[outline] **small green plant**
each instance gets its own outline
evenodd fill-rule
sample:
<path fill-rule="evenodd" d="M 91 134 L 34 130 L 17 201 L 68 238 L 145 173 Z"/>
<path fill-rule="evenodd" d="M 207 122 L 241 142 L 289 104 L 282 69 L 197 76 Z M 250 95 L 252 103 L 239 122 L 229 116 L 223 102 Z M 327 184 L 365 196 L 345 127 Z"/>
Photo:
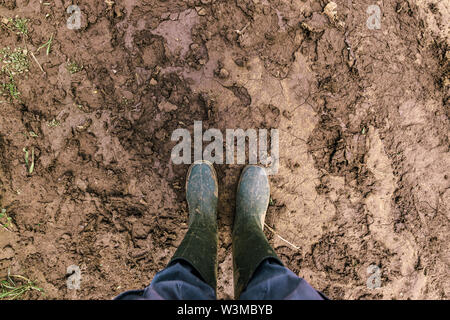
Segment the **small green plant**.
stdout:
<path fill-rule="evenodd" d="M 78 65 L 76 62 L 70 62 L 70 60 L 67 64 L 67 70 L 72 74 L 74 74 L 80 72 L 82 69 L 83 71 L 83 66 Z"/>
<path fill-rule="evenodd" d="M 7 29 L 19 35 L 27 35 L 28 33 L 28 24 L 29 20 L 25 18 L 21 18 L 18 17 L 14 18 L 6 18 L 2 19 L 2 21 Z"/>
<path fill-rule="evenodd" d="M 29 151 L 26 149 L 28 148 L 23 148 L 23 150 L 25 153 L 25 162 L 28 169 L 29 174 L 32 174 L 34 169 L 34 148 L 31 149 L 31 162 L 29 159 Z"/>
<path fill-rule="evenodd" d="M 18 74 L 22 74 L 29 71 L 29 64 L 28 53 L 27 49 L 24 49 L 19 47 L 13 50 L 12 51 L 10 47 L 6 47 L 0 50 L 1 62 L 2 66 L 1 71 L 11 76 L 14 76 Z"/>
<path fill-rule="evenodd" d="M 7 215 L 6 209 L 2 208 L 0 212 L 0 226 L 5 229 L 9 231 L 9 229 L 8 228 L 11 222 L 12 218 Z M 4 220 L 6 220 L 6 222 L 1 222 Z"/>
<path fill-rule="evenodd" d="M 4 83 L 1 83 L 0 86 L 0 95 L 3 96 L 8 96 L 14 99 L 19 100 L 20 93 L 17 87 L 13 77 L 11 75 L 7 78 L 9 78 L 9 81 Z"/>
<path fill-rule="evenodd" d="M 11 275 L 9 271 L 6 279 L 0 280 L 0 300 L 13 300 L 17 299 L 21 297 L 26 293 L 33 290 L 43 293 L 43 289 L 36 286 L 34 282 L 20 275 Z"/>
<path fill-rule="evenodd" d="M 46 55 L 48 56 L 50 52 L 52 43 L 53 41 L 53 36 L 54 38 L 53 34 L 52 34 L 49 40 L 38 48 L 37 51 L 38 53 L 42 48 L 46 47 L 47 48 L 46 51 Z"/>
<path fill-rule="evenodd" d="M 47 126 L 52 128 L 55 127 L 59 126 L 60 124 L 61 123 L 57 120 L 55 119 L 51 120 L 53 121 L 47 122 Z"/>
<path fill-rule="evenodd" d="M 19 100 L 20 93 L 17 87 L 15 80 L 16 75 L 20 75 L 29 71 L 29 66 L 28 51 L 25 49 L 19 47 L 13 50 L 12 51 L 10 47 L 6 47 L 0 50 L 0 73 L 4 74 L 7 79 L 6 81 L 0 82 L 0 96 L 8 96 L 12 99 Z"/>
<path fill-rule="evenodd" d="M 28 27 L 27 25 L 29 20 L 25 18 L 16 18 L 10 20 L 12 21 L 14 26 L 18 33 L 25 35 L 29 34 L 28 33 Z"/>

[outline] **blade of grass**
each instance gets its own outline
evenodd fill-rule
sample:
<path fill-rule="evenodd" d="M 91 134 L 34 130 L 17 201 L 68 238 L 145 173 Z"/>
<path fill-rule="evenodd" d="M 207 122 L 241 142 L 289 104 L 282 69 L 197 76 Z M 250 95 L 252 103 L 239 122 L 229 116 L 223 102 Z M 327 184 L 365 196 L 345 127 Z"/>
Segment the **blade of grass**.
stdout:
<path fill-rule="evenodd" d="M 32 174 L 34 169 L 34 147 L 32 147 L 31 156 L 31 164 L 29 169 L 29 173 Z"/>
<path fill-rule="evenodd" d="M 38 287 L 30 280 L 22 276 L 18 275 L 10 275 L 10 271 L 8 269 L 8 275 L 6 280 L 0 281 L 0 299 L 5 299 L 13 300 L 18 298 L 27 292 L 33 290 L 43 292 L 43 289 Z M 17 286 L 13 279 L 14 278 L 19 279 L 24 284 Z"/>
<path fill-rule="evenodd" d="M 54 34 L 52 34 L 49 40 L 38 48 L 36 52 L 39 52 L 42 48 L 47 47 L 46 51 L 46 55 L 48 56 L 50 52 L 52 43 L 53 41 Z"/>
<path fill-rule="evenodd" d="M 24 147 L 23 150 L 25 153 L 25 161 L 27 168 L 29 168 L 29 164 L 28 160 L 29 156 L 29 153 L 26 147 Z"/>

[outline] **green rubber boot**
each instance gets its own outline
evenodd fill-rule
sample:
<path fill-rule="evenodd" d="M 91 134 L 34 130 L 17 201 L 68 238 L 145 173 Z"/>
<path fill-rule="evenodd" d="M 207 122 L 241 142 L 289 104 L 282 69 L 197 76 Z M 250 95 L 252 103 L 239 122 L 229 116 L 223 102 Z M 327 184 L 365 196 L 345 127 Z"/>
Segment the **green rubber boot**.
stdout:
<path fill-rule="evenodd" d="M 259 265 L 267 258 L 272 258 L 283 264 L 273 249 L 268 242 L 263 232 L 265 217 L 269 202 L 270 194 L 270 187 L 267 175 L 264 168 L 257 166 L 249 165 L 244 168 L 239 181 L 236 199 L 236 213 L 234 221 L 232 242 L 233 250 L 234 285 L 235 299 L 238 299 L 242 292 L 247 286 L 253 274 Z"/>
<path fill-rule="evenodd" d="M 217 269 L 217 247 L 218 243 L 217 220 L 218 184 L 215 170 L 210 162 L 201 160 L 193 163 L 190 167 L 187 175 L 186 184 L 186 196 L 189 209 L 189 228 L 183 240 L 169 263 L 170 264 L 176 260 L 184 260 L 190 263 L 199 273 L 205 282 L 209 285 L 216 291 Z"/>

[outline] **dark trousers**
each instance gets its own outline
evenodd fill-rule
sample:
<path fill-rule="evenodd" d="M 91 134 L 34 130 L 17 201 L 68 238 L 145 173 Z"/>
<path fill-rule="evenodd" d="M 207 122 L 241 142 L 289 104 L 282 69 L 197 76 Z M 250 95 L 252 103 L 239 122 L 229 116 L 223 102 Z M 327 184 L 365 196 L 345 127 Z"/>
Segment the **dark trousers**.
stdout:
<path fill-rule="evenodd" d="M 115 298 L 117 300 L 212 300 L 216 299 L 214 289 L 205 283 L 200 276 L 190 264 L 182 260 L 176 260 L 161 272 L 157 273 L 150 285 L 142 290 L 133 290 L 122 293 Z M 323 294 L 313 288 L 303 279 L 294 274 L 291 270 L 283 266 L 276 261 L 270 258 L 263 261 L 258 267 L 251 279 L 247 287 L 241 294 L 240 299 L 245 300 L 320 300 L 327 299 Z"/>

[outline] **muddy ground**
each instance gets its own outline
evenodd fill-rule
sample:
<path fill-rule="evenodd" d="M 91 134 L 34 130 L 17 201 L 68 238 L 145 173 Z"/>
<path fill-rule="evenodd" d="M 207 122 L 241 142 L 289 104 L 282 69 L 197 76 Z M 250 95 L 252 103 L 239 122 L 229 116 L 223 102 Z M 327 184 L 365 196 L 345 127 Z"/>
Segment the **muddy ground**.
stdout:
<path fill-rule="evenodd" d="M 30 71 L 14 76 L 20 96 L 14 98 L 5 93 L 0 99 L 0 206 L 12 220 L 6 228 L 0 228 L 0 279 L 9 272 L 25 276 L 45 290 L 45 295 L 32 291 L 21 298 L 74 299 L 110 299 L 124 290 L 144 287 L 167 264 L 187 230 L 187 209 L 183 188 L 188 165 L 175 165 L 170 162 L 171 134 L 177 127 L 192 130 L 194 120 L 203 120 L 203 129 L 250 128 L 277 128 L 280 133 L 280 171 L 271 177 L 272 199 L 267 218 L 266 236 L 287 266 L 333 299 L 448 299 L 450 292 L 449 207 L 450 203 L 449 176 L 449 3 L 435 0 L 335 1 L 335 9 L 327 1 L 291 0 L 230 0 L 54 1 L 0 0 L 0 48 L 26 48 Z M 220 185 L 219 218 L 220 233 L 218 298 L 233 299 L 231 247 L 231 231 L 234 209 L 234 194 L 242 165 L 216 165 Z M 67 267 L 78 264 L 82 277 L 80 290 L 67 289 Z M 67 6 L 77 4 L 81 10 L 81 29 L 67 28 Z M 377 4 L 381 10 L 380 29 L 370 28 L 368 6 Z M 28 18 L 28 34 L 16 33 L 7 18 Z M 368 286 L 367 280 L 374 276 L 371 265 L 379 266 L 381 287 Z M 50 50 L 38 49 L 54 35 Z M 34 167 L 30 174 L 31 150 L 34 150 Z M 23 148 L 30 152 L 27 166 Z M 7 83 L 4 73 L 0 80 Z"/>

